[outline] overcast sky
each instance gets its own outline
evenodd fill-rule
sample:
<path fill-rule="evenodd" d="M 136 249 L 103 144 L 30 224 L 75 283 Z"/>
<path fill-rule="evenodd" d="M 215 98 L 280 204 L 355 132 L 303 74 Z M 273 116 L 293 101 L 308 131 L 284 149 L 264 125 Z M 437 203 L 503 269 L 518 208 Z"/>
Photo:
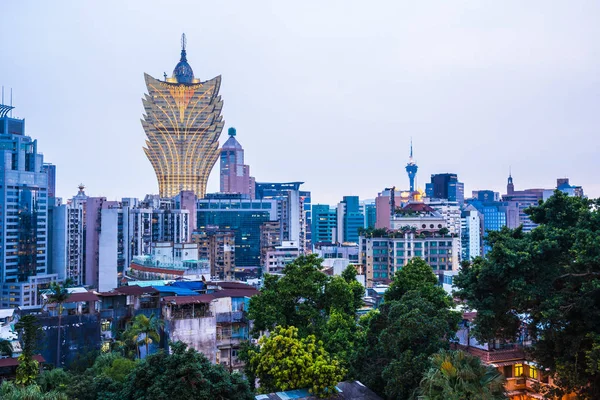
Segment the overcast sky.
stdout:
<path fill-rule="evenodd" d="M 313 194 L 313 202 L 337 203 L 344 194 L 373 199 L 385 186 L 409 187 L 405 167 L 412 136 L 418 169 L 418 186 L 423 188 L 432 173 L 456 172 L 468 193 L 479 188 L 504 192 L 510 166 L 517 189 L 555 186 L 555 178 L 569 176 L 572 184 L 582 185 L 588 195 L 599 198 L 600 94 L 600 2 L 596 1 L 301 1 L 102 1 L 5 1 L 0 12 L 0 85 L 5 86 L 5 104 L 13 87 L 14 116 L 25 117 L 27 134 L 38 139 L 38 148 L 57 169 L 58 196 L 73 197 L 81 181 L 89 195 L 118 199 L 159 192 L 155 174 L 142 149 L 145 137 L 141 124 L 144 71 L 161 80 L 164 71 L 170 76 L 179 58 L 181 32 L 187 35 L 188 60 L 197 78 L 206 80 L 222 74 L 223 117 L 227 124 L 220 141 L 226 141 L 226 128 L 234 125 L 256 181 L 302 181 Z M 208 189 L 218 191 L 218 165 L 214 165 Z"/>

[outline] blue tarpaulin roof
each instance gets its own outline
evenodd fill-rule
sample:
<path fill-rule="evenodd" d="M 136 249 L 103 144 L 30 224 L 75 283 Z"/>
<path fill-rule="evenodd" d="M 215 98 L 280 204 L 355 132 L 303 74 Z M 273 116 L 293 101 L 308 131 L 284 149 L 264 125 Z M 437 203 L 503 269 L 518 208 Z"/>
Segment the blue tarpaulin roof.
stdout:
<path fill-rule="evenodd" d="M 172 287 L 177 287 L 184 288 L 192 290 L 203 290 L 206 288 L 206 284 L 204 282 L 200 281 L 176 281 L 171 284 Z"/>
<path fill-rule="evenodd" d="M 155 289 L 159 291 L 161 295 L 168 294 L 170 294 L 178 296 L 191 296 L 198 295 L 200 294 L 192 290 L 185 288 L 178 287 L 172 286 L 153 286 Z"/>

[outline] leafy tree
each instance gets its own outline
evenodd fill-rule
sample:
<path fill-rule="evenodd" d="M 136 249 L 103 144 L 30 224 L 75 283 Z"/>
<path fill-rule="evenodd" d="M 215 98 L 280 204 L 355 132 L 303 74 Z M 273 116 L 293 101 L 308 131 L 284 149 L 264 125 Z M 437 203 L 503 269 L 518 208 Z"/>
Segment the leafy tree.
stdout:
<path fill-rule="evenodd" d="M 5 355 L 12 358 L 14 349 L 13 348 L 12 343 L 10 340 L 0 339 L 0 355 Z"/>
<path fill-rule="evenodd" d="M 441 286 L 438 285 L 439 281 L 437 277 L 433 272 L 431 267 L 421 258 L 415 257 L 408 262 L 406 266 L 397 271 L 389 288 L 385 293 L 384 300 L 387 302 L 395 300 L 400 300 L 408 291 L 418 291 L 422 297 L 439 307 L 444 308 L 452 307 L 452 300 Z"/>
<path fill-rule="evenodd" d="M 283 391 L 301 388 L 309 388 L 310 392 L 320 397 L 327 397 L 336 393 L 335 386 L 345 376 L 345 371 L 336 359 L 332 359 L 324 348 L 322 342 L 317 342 L 314 334 L 302 339 L 298 338 L 298 329 L 292 326 L 287 328 L 276 327 L 269 337 L 264 336 L 259 340 L 260 352 L 251 351 L 251 367 L 260 381 L 260 391 L 266 393 L 277 391 Z"/>
<path fill-rule="evenodd" d="M 47 303 L 54 304 L 58 304 L 58 326 L 57 343 L 56 347 L 57 351 L 56 365 L 58 366 L 62 365 L 61 354 L 61 336 L 62 322 L 63 304 L 69 299 L 70 293 L 67 288 L 71 285 L 72 281 L 68 278 L 63 285 L 56 282 L 52 282 L 50 286 L 49 291 L 47 298 Z"/>
<path fill-rule="evenodd" d="M 285 267 L 283 271 L 284 276 L 280 277 L 265 274 L 265 282 L 260 294 L 251 298 L 249 308 L 249 318 L 254 321 L 253 333 L 257 337 L 261 331 L 268 331 L 278 325 L 283 326 L 295 326 L 299 327 L 301 337 L 318 333 L 324 326 L 326 317 L 322 312 L 326 304 L 325 287 L 330 279 L 321 270 L 321 260 L 314 254 L 306 256 L 301 256 Z"/>
<path fill-rule="evenodd" d="M 355 349 L 355 340 L 359 327 L 356 322 L 356 318 L 334 309 L 331 313 L 325 327 L 324 334 L 324 348 L 329 354 L 334 355 L 344 368 L 348 369 L 353 358 Z"/>
<path fill-rule="evenodd" d="M 138 363 L 126 358 L 117 353 L 105 353 L 98 356 L 93 365 L 82 373 L 74 376 L 67 388 L 66 391 L 70 399 L 85 400 L 99 399 L 106 400 L 117 400 L 121 399 L 121 393 L 125 385 L 128 376 Z"/>
<path fill-rule="evenodd" d="M 26 386 L 20 386 L 8 381 L 4 381 L 0 386 L 0 398 L 4 400 L 67 400 L 67 396 L 64 394 L 52 391 L 47 393 L 42 392 L 39 386 L 33 384 Z"/>
<path fill-rule="evenodd" d="M 165 322 L 153 313 L 148 317 L 142 314 L 135 316 L 130 327 L 128 329 L 132 339 L 138 346 L 145 346 L 147 357 L 149 354 L 149 345 L 153 342 L 160 342 L 160 333 L 161 329 Z"/>
<path fill-rule="evenodd" d="M 187 349 L 184 343 L 178 342 L 171 345 L 172 354 L 166 354 L 162 351 L 148 356 L 138 363 L 128 377 L 126 385 L 121 394 L 121 399 L 143 399 L 151 400 L 160 399 L 183 400 L 246 399 L 251 400 L 253 396 L 246 382 L 241 375 L 235 373 L 231 374 L 220 365 L 212 365 L 206 357 L 193 349 Z"/>
<path fill-rule="evenodd" d="M 504 391 L 504 378 L 495 367 L 483 365 L 478 358 L 461 351 L 451 351 L 443 350 L 430 357 L 430 367 L 420 384 L 421 400 L 501 400 L 508 399 Z"/>
<path fill-rule="evenodd" d="M 414 259 L 394 276 L 394 280 L 385 295 L 385 301 L 377 312 L 371 313 L 359 320 L 359 325 L 364 331 L 357 338 L 358 347 L 352 362 L 352 375 L 358 377 L 376 392 L 389 399 L 412 399 L 428 365 L 428 358 L 436 352 L 449 346 L 448 340 L 454 336 L 461 315 L 450 309 L 452 302 L 450 297 L 437 285 L 438 281 L 429 266 L 420 259 Z"/>
<path fill-rule="evenodd" d="M 39 372 L 39 364 L 33 357 L 36 347 L 37 340 L 39 336 L 40 328 L 37 318 L 33 315 L 26 315 L 21 317 L 19 321 L 15 324 L 15 328 L 20 332 L 22 347 L 22 354 L 18 357 L 19 363 L 16 372 L 16 383 L 23 385 L 28 385 L 34 383 Z"/>
<path fill-rule="evenodd" d="M 54 368 L 54 369 L 42 371 L 42 372 L 37 378 L 37 383 L 43 393 L 54 391 L 64 393 L 71 382 L 73 377 L 69 373 L 64 370 L 60 368 Z"/>
<path fill-rule="evenodd" d="M 511 230 L 506 228 L 498 232 L 489 232 L 488 240 L 491 250 L 485 259 L 475 259 L 471 265 L 465 265 L 454 283 L 459 287 L 457 295 L 466 301 L 470 307 L 477 310 L 472 332 L 479 342 L 489 342 L 495 339 L 514 341 L 522 332 L 522 327 L 526 323 L 528 333 L 534 340 L 530 351 L 532 357 L 555 377 L 555 382 L 566 392 L 575 392 L 582 398 L 600 398 L 600 351 L 600 223 L 600 201 L 568 196 L 556 191 L 547 201 L 526 211 L 532 221 L 540 225 L 530 233 L 525 233 L 520 229 Z"/>

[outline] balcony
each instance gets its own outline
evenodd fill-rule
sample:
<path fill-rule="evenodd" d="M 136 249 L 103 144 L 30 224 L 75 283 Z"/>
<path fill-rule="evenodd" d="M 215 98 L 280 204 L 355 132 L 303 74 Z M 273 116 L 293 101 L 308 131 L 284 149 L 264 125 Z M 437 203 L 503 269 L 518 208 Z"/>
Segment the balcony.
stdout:
<path fill-rule="evenodd" d="M 234 311 L 236 312 L 217 313 L 216 316 L 216 322 L 221 324 L 232 323 L 238 323 L 245 322 L 244 312 L 240 311 Z"/>
<path fill-rule="evenodd" d="M 471 354 L 480 358 L 485 363 L 490 364 L 508 361 L 521 360 L 525 360 L 525 354 L 523 349 L 521 346 L 515 345 L 510 346 L 503 349 L 495 349 L 487 350 L 474 347 L 467 347 L 463 345 L 458 345 L 457 347 Z"/>

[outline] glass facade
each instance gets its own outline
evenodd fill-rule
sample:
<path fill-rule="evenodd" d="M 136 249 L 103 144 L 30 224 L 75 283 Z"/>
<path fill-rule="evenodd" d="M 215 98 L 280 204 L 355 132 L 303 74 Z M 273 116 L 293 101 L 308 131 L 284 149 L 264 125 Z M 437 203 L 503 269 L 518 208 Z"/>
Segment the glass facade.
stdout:
<path fill-rule="evenodd" d="M 37 152 L 37 142 L 24 134 L 24 121 L 4 116 L 0 119 L 0 131 L 5 133 L 0 134 L 0 159 L 5 161 L 0 164 L 0 279 L 1 285 L 0 308 L 34 305 L 39 304 L 38 294 L 39 288 L 48 285 L 57 275 L 48 275 L 48 176 L 43 164 L 43 156 Z"/>
<path fill-rule="evenodd" d="M 256 201 L 239 199 L 234 200 L 202 199 L 197 202 L 197 229 L 202 231 L 212 227 L 233 231 L 235 236 L 235 265 L 242 267 L 252 266 L 257 267 L 261 265 L 261 227 L 264 222 L 276 220 L 276 201 Z"/>

